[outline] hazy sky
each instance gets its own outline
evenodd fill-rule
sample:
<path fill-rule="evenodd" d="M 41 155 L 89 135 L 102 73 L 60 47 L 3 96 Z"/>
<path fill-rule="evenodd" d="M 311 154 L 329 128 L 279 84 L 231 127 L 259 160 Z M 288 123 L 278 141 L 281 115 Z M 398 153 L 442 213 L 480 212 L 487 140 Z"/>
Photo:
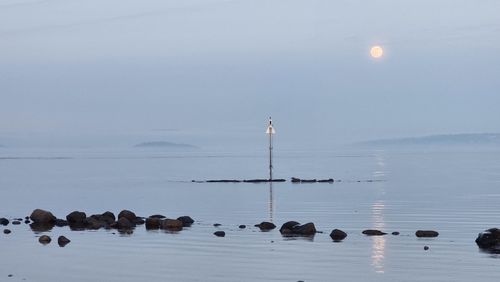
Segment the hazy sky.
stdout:
<path fill-rule="evenodd" d="M 327 146 L 358 140 L 446 133 L 500 132 L 500 0 L 343 1 L 325 0 L 254 0 L 250 1 L 190 0 L 0 0 L 0 144 L 27 144 L 31 142 L 97 144 L 120 140 L 134 141 L 165 140 L 210 146 L 214 144 L 262 141 L 268 116 L 273 115 L 281 143 L 292 147 Z M 369 57 L 371 45 L 382 45 L 386 55 L 378 61 Z"/>

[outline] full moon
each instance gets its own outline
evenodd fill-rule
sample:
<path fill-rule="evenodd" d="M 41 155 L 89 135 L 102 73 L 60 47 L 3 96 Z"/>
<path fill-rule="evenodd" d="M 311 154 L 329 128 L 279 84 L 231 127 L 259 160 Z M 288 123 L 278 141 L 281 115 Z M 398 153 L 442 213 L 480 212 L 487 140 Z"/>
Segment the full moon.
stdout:
<path fill-rule="evenodd" d="M 382 57 L 383 53 L 383 51 L 382 47 L 378 46 L 373 46 L 370 50 L 370 55 L 374 58 L 378 58 Z"/>

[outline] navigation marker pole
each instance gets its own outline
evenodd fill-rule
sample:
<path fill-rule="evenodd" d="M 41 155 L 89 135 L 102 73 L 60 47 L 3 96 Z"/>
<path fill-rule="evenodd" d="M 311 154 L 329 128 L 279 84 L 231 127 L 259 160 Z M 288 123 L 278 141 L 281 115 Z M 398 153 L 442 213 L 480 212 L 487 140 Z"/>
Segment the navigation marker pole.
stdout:
<path fill-rule="evenodd" d="M 273 150 L 272 143 L 272 135 L 275 134 L 275 130 L 272 124 L 272 120 L 270 116 L 269 120 L 269 124 L 267 129 L 265 133 L 269 135 L 269 180 L 272 180 L 272 168 L 273 170 L 272 161 L 272 148 Z"/>

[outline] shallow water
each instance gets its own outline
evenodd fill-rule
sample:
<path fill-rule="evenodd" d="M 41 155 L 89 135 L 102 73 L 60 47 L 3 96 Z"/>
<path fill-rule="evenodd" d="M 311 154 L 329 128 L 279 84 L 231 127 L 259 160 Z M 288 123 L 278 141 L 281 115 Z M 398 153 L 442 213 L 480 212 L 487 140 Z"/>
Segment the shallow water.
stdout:
<path fill-rule="evenodd" d="M 366 150 L 345 150 L 326 152 L 276 151 L 275 178 L 336 178 L 342 182 L 303 184 L 282 183 L 266 184 L 226 183 L 192 183 L 191 180 L 234 178 L 238 179 L 263 178 L 266 174 L 266 152 L 207 152 L 173 153 L 145 150 L 19 150 L 0 148 L 0 184 L 1 194 L 0 217 L 14 218 L 27 216 L 35 208 L 48 209 L 61 218 L 73 210 L 81 210 L 89 214 L 129 209 L 142 216 L 160 213 L 170 217 L 189 215 L 197 221 L 193 226 L 177 233 L 145 230 L 141 225 L 130 235 L 121 235 L 113 230 L 77 231 L 57 227 L 46 233 L 55 239 L 62 234 L 73 241 L 62 249 L 55 242 L 43 247 L 27 225 L 9 226 L 13 234 L 0 234 L 0 281 L 238 281 L 329 281 L 333 280 L 436 281 L 498 281 L 500 261 L 497 256 L 479 251 L 474 241 L 478 233 L 490 227 L 500 227 L 500 149 Z M 283 238 L 277 229 L 287 220 L 315 223 L 317 229 L 323 231 L 312 238 Z M 360 232 L 369 228 L 401 232 L 400 236 L 366 237 Z M 413 233 L 420 228 L 440 231 L 440 237 L 433 239 L 417 239 Z M 334 227 L 348 232 L 348 237 L 341 243 L 333 243 L 328 235 Z M 262 221 L 273 221 L 279 227 L 269 232 L 261 232 L 253 225 Z M 215 230 L 224 230 L 227 237 L 219 238 L 211 235 Z M 247 224 L 247 229 L 238 229 L 239 224 Z"/>

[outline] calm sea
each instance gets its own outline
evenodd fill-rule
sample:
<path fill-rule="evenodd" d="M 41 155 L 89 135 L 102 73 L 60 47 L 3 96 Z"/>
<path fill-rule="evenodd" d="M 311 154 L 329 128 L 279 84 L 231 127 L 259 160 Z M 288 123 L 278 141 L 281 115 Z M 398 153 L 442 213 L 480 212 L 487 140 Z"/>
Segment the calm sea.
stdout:
<path fill-rule="evenodd" d="M 179 232 L 147 231 L 140 225 L 131 235 L 121 235 L 114 230 L 76 231 L 57 227 L 46 233 L 55 239 L 60 235 L 68 237 L 72 242 L 62 249 L 55 241 L 45 247 L 37 241 L 38 234 L 31 231 L 28 225 L 8 226 L 12 231 L 8 236 L 0 232 L 0 281 L 300 281 L 500 281 L 500 257 L 479 251 L 474 241 L 477 234 L 487 228 L 500 227 L 500 149 L 479 149 L 471 148 L 378 150 L 300 151 L 275 151 L 275 178 L 332 178 L 342 181 L 331 184 L 293 184 L 289 182 L 272 184 L 214 183 L 192 183 L 191 180 L 265 178 L 267 174 L 267 152 L 170 152 L 138 149 L 122 150 L 20 150 L 0 148 L 0 217 L 14 218 L 29 215 L 34 208 L 48 209 L 61 219 L 71 211 L 78 210 L 91 214 L 129 209 L 142 217 L 160 213 L 168 217 L 188 215 L 197 221 L 194 225 Z M 291 219 L 302 223 L 313 222 L 318 230 L 323 231 L 312 238 L 283 238 L 278 231 L 280 225 Z M 400 231 L 400 236 L 367 237 L 360 233 L 365 229 L 379 229 L 387 232 Z M 417 239 L 414 234 L 417 229 L 439 230 L 439 237 L 432 239 Z M 328 234 L 335 228 L 344 230 L 349 235 L 343 242 L 333 243 Z M 279 227 L 270 232 L 261 232 L 253 225 L 262 221 L 273 221 Z M 220 238 L 213 235 L 216 230 L 226 231 L 226 237 Z M 247 225 L 247 229 L 238 229 L 239 224 Z"/>

